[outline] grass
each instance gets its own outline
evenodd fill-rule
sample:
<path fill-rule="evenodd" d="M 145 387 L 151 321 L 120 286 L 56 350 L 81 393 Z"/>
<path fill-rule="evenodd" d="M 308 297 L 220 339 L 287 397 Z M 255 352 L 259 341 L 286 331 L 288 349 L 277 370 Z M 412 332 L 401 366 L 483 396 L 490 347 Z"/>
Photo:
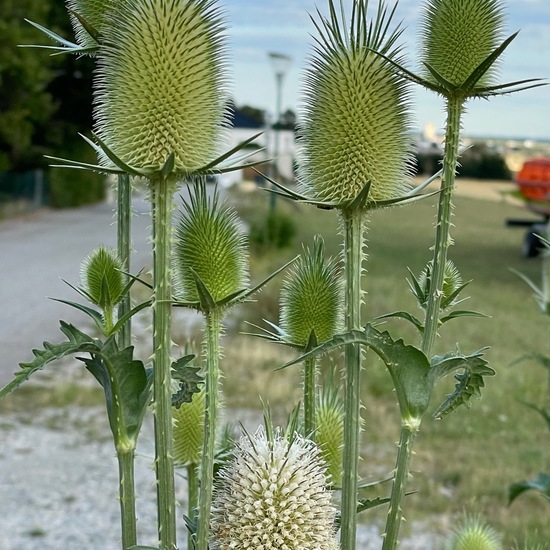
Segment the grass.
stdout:
<path fill-rule="evenodd" d="M 505 548 L 529 538 L 531 544 L 545 544 L 550 538 L 547 503 L 538 495 L 524 495 L 509 507 L 507 503 L 507 487 L 512 482 L 533 477 L 540 471 L 550 471 L 548 432 L 538 415 L 524 406 L 521 401 L 545 404 L 547 383 L 545 372 L 532 361 L 513 366 L 518 357 L 532 353 L 549 353 L 550 322 L 539 312 L 529 289 L 509 268 L 515 268 L 538 282 L 541 260 L 526 260 L 520 255 L 524 230 L 504 227 L 506 218 L 528 217 L 524 211 L 507 203 L 456 197 L 454 243 L 449 255 L 462 272 L 464 280 L 473 280 L 464 293 L 469 299 L 463 306 L 487 314 L 491 319 L 464 319 L 453 321 L 442 328 L 436 354 L 454 350 L 458 343 L 463 352 L 470 353 L 488 345 L 487 358 L 498 374 L 487 382 L 482 401 L 475 400 L 471 409 L 462 408 L 440 422 L 426 417 L 417 444 L 410 489 L 417 492 L 406 500 L 406 515 L 409 520 L 431 521 L 434 528 L 442 516 L 458 519 L 464 510 L 481 513 L 493 527 L 505 535 Z M 432 198 L 416 204 L 372 213 L 369 230 L 365 320 L 399 309 L 421 315 L 406 283 L 407 267 L 417 274 L 431 257 L 436 200 Z M 392 471 L 399 419 L 389 377 L 372 354 L 367 354 L 364 395 L 365 411 L 365 454 L 362 470 L 367 481 L 383 477 Z M 245 365 L 247 383 L 226 388 L 228 406 L 246 400 L 253 402 L 261 378 L 266 376 L 265 367 L 280 350 L 252 342 L 243 348 L 241 361 L 233 357 L 226 377 L 239 376 L 239 365 Z M 279 200 L 276 207 L 293 215 L 298 227 L 298 242 L 311 243 L 315 232 L 323 234 L 329 254 L 338 254 L 341 247 L 336 214 L 307 206 L 291 205 Z M 265 216 L 268 199 L 260 194 L 234 191 L 231 196 L 248 224 Z M 261 393 L 263 400 L 271 400 L 272 394 L 295 396 L 296 372 L 283 371 L 270 378 Z M 248 312 L 257 324 L 262 317 L 277 322 L 277 290 L 276 285 L 258 296 L 257 312 Z M 253 274 L 272 270 L 299 251 L 298 246 L 292 249 L 267 253 L 253 259 Z M 420 343 L 416 331 L 404 321 L 392 320 L 386 325 L 394 337 L 400 336 L 410 343 Z M 265 348 L 264 366 L 252 375 L 247 357 L 252 351 L 256 358 L 261 345 Z M 455 384 L 449 379 L 437 392 L 432 404 L 433 411 Z M 365 514 L 365 521 L 383 520 L 386 511 L 379 510 Z"/>

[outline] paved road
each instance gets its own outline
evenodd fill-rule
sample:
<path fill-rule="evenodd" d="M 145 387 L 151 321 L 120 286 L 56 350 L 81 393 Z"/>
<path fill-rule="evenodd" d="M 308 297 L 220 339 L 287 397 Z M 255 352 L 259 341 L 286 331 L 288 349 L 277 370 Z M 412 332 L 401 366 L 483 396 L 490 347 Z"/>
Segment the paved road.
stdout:
<path fill-rule="evenodd" d="M 82 320 L 82 313 L 47 298 L 52 297 L 74 300 L 78 297 L 61 279 L 65 279 L 73 284 L 79 285 L 80 263 L 89 252 L 99 245 L 116 247 L 116 228 L 112 203 L 97 205 L 62 211 L 42 210 L 27 216 L 0 222 L 0 387 L 9 381 L 21 362 L 33 359 L 32 348 L 40 348 L 44 340 L 56 342 L 64 338 L 59 329 L 59 318 L 69 322 Z M 132 272 L 138 271 L 142 267 L 150 264 L 150 245 L 148 240 L 150 223 L 149 203 L 142 199 L 134 201 L 135 215 L 132 220 L 133 227 L 132 234 L 134 248 L 136 252 L 132 262 Z"/>

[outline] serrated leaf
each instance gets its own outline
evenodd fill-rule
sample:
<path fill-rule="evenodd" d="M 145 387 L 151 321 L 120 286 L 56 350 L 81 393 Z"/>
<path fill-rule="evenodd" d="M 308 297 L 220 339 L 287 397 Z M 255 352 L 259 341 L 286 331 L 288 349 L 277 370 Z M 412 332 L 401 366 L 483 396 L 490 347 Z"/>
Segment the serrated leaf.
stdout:
<path fill-rule="evenodd" d="M 443 356 L 435 356 L 432 360 L 430 374 L 434 384 L 438 380 L 449 374 L 458 370 L 464 371 L 455 375 L 457 383 L 453 392 L 447 395 L 445 400 L 434 414 L 434 418 L 441 419 L 461 405 L 470 406 L 471 397 L 479 397 L 481 394 L 481 388 L 485 385 L 484 380 L 484 376 L 494 376 L 495 372 L 482 357 L 484 349 L 467 356 L 463 355 L 459 352 L 455 352 L 449 353 Z"/>
<path fill-rule="evenodd" d="M 152 380 L 141 361 L 133 359 L 133 345 L 120 351 L 113 335 L 105 343 L 103 347 L 90 358 L 79 358 L 104 389 L 105 393 L 108 418 L 115 441 L 115 446 L 131 444 L 135 445 L 150 397 L 150 388 Z"/>
<path fill-rule="evenodd" d="M 526 491 L 533 490 L 540 494 L 550 502 L 550 474 L 541 472 L 534 480 L 518 482 L 513 484 L 509 487 L 509 504 L 511 504 L 515 499 Z"/>
<path fill-rule="evenodd" d="M 60 320 L 61 330 L 69 340 L 58 344 L 52 344 L 48 342 L 43 342 L 44 350 L 32 349 L 35 358 L 32 362 L 24 363 L 20 363 L 20 370 L 16 372 L 13 380 L 0 390 L 0 399 L 4 397 L 20 386 L 23 382 L 27 380 L 36 372 L 43 369 L 47 364 L 71 354 L 86 352 L 94 353 L 100 349 L 101 343 L 96 339 L 82 332 L 75 327 L 63 321 Z"/>
<path fill-rule="evenodd" d="M 195 354 L 190 354 L 180 358 L 172 364 L 172 378 L 180 383 L 179 391 L 172 395 L 172 406 L 178 408 L 184 403 L 190 403 L 194 394 L 200 392 L 199 384 L 204 384 L 204 378 L 199 373 L 201 368 L 195 367 L 190 364 L 195 358 Z"/>

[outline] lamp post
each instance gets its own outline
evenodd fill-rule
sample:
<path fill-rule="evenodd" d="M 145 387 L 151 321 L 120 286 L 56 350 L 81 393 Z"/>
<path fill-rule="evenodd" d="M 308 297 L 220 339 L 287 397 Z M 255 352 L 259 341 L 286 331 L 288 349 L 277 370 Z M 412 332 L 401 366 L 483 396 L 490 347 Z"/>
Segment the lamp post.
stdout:
<path fill-rule="evenodd" d="M 276 109 L 274 121 L 272 127 L 274 140 L 273 147 L 273 153 L 274 159 L 271 166 L 271 175 L 272 179 L 276 179 L 279 173 L 278 166 L 278 161 L 280 145 L 279 132 L 280 128 L 274 128 L 275 125 L 280 123 L 282 104 L 282 90 L 284 77 L 289 68 L 292 61 L 291 57 L 283 54 L 270 52 L 268 55 L 275 74 L 276 90 Z M 276 195 L 272 192 L 270 203 L 271 212 L 275 207 Z"/>

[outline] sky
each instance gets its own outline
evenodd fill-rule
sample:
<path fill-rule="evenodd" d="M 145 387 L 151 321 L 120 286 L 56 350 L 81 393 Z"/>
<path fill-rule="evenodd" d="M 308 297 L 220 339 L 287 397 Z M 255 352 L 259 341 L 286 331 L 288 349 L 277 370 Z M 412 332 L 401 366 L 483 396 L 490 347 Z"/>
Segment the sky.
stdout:
<path fill-rule="evenodd" d="M 312 51 L 313 37 L 316 33 L 309 14 L 315 15 L 317 7 L 324 14 L 327 10 L 328 0 L 221 0 L 220 5 L 225 9 L 228 25 L 231 92 L 238 106 L 249 105 L 263 109 L 273 116 L 276 109 L 276 89 L 274 72 L 268 57 L 269 51 L 291 56 L 292 62 L 283 82 L 283 110 L 290 108 L 299 114 L 302 95 L 302 77 Z M 533 139 L 550 139 L 550 86 L 494 98 L 489 101 L 480 100 L 470 101 L 464 120 L 464 134 L 470 136 L 488 136 Z M 519 34 L 504 53 L 500 67 L 501 83 L 530 78 L 543 78 L 550 81 L 550 0 L 509 0 L 504 3 L 506 11 L 506 37 L 520 29 Z M 400 0 L 394 21 L 401 21 L 405 29 L 402 37 L 410 68 L 417 68 L 416 57 L 418 49 L 418 17 L 422 3 L 418 0 Z M 445 124 L 443 99 L 414 86 L 414 128 L 420 131 L 428 124 L 433 124 L 439 131 Z M 371 0 L 371 14 L 376 6 L 376 0 Z M 345 4 L 350 5 L 352 0 L 345 0 Z"/>

